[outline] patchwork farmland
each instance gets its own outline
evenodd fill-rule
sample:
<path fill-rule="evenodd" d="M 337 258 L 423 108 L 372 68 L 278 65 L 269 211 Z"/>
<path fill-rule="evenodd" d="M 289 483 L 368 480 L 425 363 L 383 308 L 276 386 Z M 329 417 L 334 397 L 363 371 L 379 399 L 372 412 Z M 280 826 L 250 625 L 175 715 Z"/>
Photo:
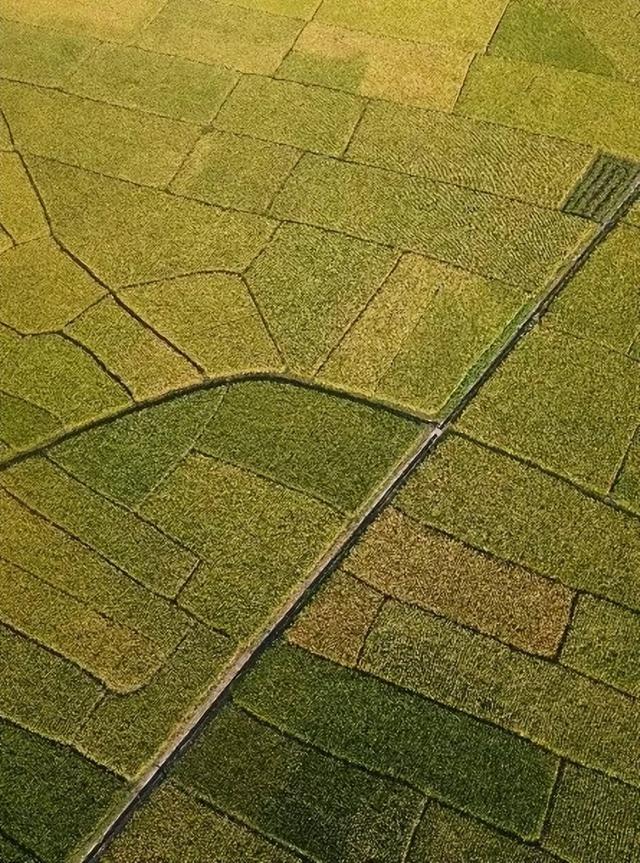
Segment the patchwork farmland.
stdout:
<path fill-rule="evenodd" d="M 0 0 L 0 863 L 640 863 L 640 8 L 636 0 L 64 0 Z"/>

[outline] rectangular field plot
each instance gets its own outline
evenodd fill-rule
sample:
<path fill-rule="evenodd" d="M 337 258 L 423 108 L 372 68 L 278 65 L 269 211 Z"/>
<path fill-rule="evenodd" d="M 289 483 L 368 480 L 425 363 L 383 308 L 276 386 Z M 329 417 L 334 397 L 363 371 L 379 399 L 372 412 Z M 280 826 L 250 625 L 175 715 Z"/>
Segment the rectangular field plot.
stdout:
<path fill-rule="evenodd" d="M 487 638 L 423 611 L 391 601 L 384 608 L 363 652 L 361 668 L 390 682 L 506 728 L 555 754 L 608 772 L 634 785 L 639 785 L 638 755 L 639 747 L 635 729 L 640 713 L 637 701 L 551 662 L 516 652 Z"/>
<path fill-rule="evenodd" d="M 418 0 L 400 0 L 392 5 L 382 0 L 325 0 L 318 13 L 317 20 L 368 32 L 377 33 L 418 41 L 437 42 L 461 46 L 471 50 L 483 47 L 489 39 L 506 5 L 505 0 L 482 0 L 478 2 L 463 0 L 456 4 L 454 15 L 447 0 L 439 0 L 425 5 Z"/>
<path fill-rule="evenodd" d="M 631 788 L 598 773 L 581 769 L 569 764 L 562 775 L 555 804 L 553 808 L 545 846 L 563 857 L 578 859 L 587 863 L 613 863 L 623 859 L 635 860 L 640 844 L 640 794 L 637 788 Z"/>
<path fill-rule="evenodd" d="M 426 177 L 526 201 L 535 205 L 557 208 L 591 161 L 593 151 L 589 147 L 453 114 L 421 110 L 379 102 L 370 102 L 347 150 L 346 157 L 350 160 L 413 175 Z"/>
<path fill-rule="evenodd" d="M 558 329 L 589 339 L 618 352 L 633 357 L 633 345 L 640 328 L 640 232 L 637 228 L 622 224 L 617 227 L 595 251 L 554 302 L 549 313 L 549 322 Z"/>
<path fill-rule="evenodd" d="M 0 744 L 3 753 L 0 762 L 0 811 L 2 815 L 2 827 L 21 847 L 31 849 L 38 859 L 50 863 L 59 863 L 67 858 L 98 820 L 119 803 L 124 791 L 124 783 L 122 779 L 90 762 L 72 749 L 47 740 L 1 720 L 0 725 Z"/>
<path fill-rule="evenodd" d="M 349 233 L 376 242 L 395 245 L 410 251 L 420 252 L 463 268 L 531 290 L 540 289 L 558 265 L 587 233 L 586 223 L 579 218 L 419 177 L 406 176 L 375 168 L 305 155 L 276 199 L 271 212 L 275 217 L 294 220 Z"/>
<path fill-rule="evenodd" d="M 640 367 L 631 359 L 584 340 L 555 331 L 553 327 L 542 326 L 518 345 L 507 361 L 494 375 L 459 421 L 458 428 L 479 440 L 530 460 L 604 496 L 614 482 L 618 468 L 640 419 Z"/>
<path fill-rule="evenodd" d="M 512 458 L 458 437 L 451 437 L 409 482 L 396 500 L 396 505 L 404 512 L 426 525 L 444 530 L 479 548 L 576 588 L 603 595 L 635 609 L 640 608 L 640 593 L 635 575 L 640 564 L 640 536 L 637 519 L 583 494 L 574 487 Z M 574 541 L 575 523 L 581 525 L 580 544 Z"/>
<path fill-rule="evenodd" d="M 277 77 L 354 92 L 365 97 L 390 100 L 406 104 L 452 110 L 473 55 L 469 50 L 440 43 L 415 43 L 336 26 L 328 26 L 312 21 L 301 33 L 292 50 L 284 59 L 277 71 Z"/>
<path fill-rule="evenodd" d="M 263 720 L 348 761 L 401 780 L 426 794 L 433 793 L 494 823 L 525 836 L 537 834 L 555 772 L 556 759 L 518 738 L 398 689 L 371 677 L 339 666 L 295 648 L 283 646 L 273 649 L 239 688 L 235 702 Z"/>
<path fill-rule="evenodd" d="M 561 585 L 473 548 L 439 531 L 422 526 L 393 508 L 388 508 L 371 527 L 342 566 L 377 591 L 380 598 L 391 596 L 436 612 L 533 653 L 553 656 L 560 643 L 568 621 L 572 593 Z"/>
<path fill-rule="evenodd" d="M 172 782 L 166 785 L 150 803 L 139 810 L 125 834 L 106 850 L 103 860 L 107 863 L 137 863 L 149 854 L 166 863 L 182 863 L 186 847 L 200 860 L 215 860 L 219 863 L 237 863 L 242 860 L 264 863 L 300 863 L 301 857 L 256 832 L 249 827 L 213 810 L 206 802 L 192 795 Z"/>

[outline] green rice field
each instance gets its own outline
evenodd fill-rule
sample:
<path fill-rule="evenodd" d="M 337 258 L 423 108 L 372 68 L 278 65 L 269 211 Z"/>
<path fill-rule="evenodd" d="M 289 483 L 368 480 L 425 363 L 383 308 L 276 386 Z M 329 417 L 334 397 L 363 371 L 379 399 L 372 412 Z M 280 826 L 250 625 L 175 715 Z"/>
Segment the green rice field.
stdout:
<path fill-rule="evenodd" d="M 640 4 L 635 0 L 0 0 L 0 863 L 640 863 Z"/>

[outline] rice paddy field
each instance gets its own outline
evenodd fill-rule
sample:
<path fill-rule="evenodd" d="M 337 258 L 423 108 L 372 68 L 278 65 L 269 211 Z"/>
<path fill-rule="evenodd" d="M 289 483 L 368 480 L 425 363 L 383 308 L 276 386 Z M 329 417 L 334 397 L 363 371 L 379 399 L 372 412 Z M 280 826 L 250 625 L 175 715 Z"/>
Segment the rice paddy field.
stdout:
<path fill-rule="evenodd" d="M 0 863 L 640 863 L 640 5 L 637 0 L 37 0 L 0 0 Z"/>

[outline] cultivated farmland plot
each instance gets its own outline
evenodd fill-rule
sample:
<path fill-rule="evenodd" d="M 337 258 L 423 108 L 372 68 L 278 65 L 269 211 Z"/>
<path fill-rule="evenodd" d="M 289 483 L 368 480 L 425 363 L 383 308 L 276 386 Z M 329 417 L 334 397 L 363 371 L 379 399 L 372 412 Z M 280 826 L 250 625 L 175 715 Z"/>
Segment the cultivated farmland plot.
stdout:
<path fill-rule="evenodd" d="M 634 0 L 113 0 L 0 0 L 0 863 L 626 863 L 640 863 L 640 9 Z"/>

